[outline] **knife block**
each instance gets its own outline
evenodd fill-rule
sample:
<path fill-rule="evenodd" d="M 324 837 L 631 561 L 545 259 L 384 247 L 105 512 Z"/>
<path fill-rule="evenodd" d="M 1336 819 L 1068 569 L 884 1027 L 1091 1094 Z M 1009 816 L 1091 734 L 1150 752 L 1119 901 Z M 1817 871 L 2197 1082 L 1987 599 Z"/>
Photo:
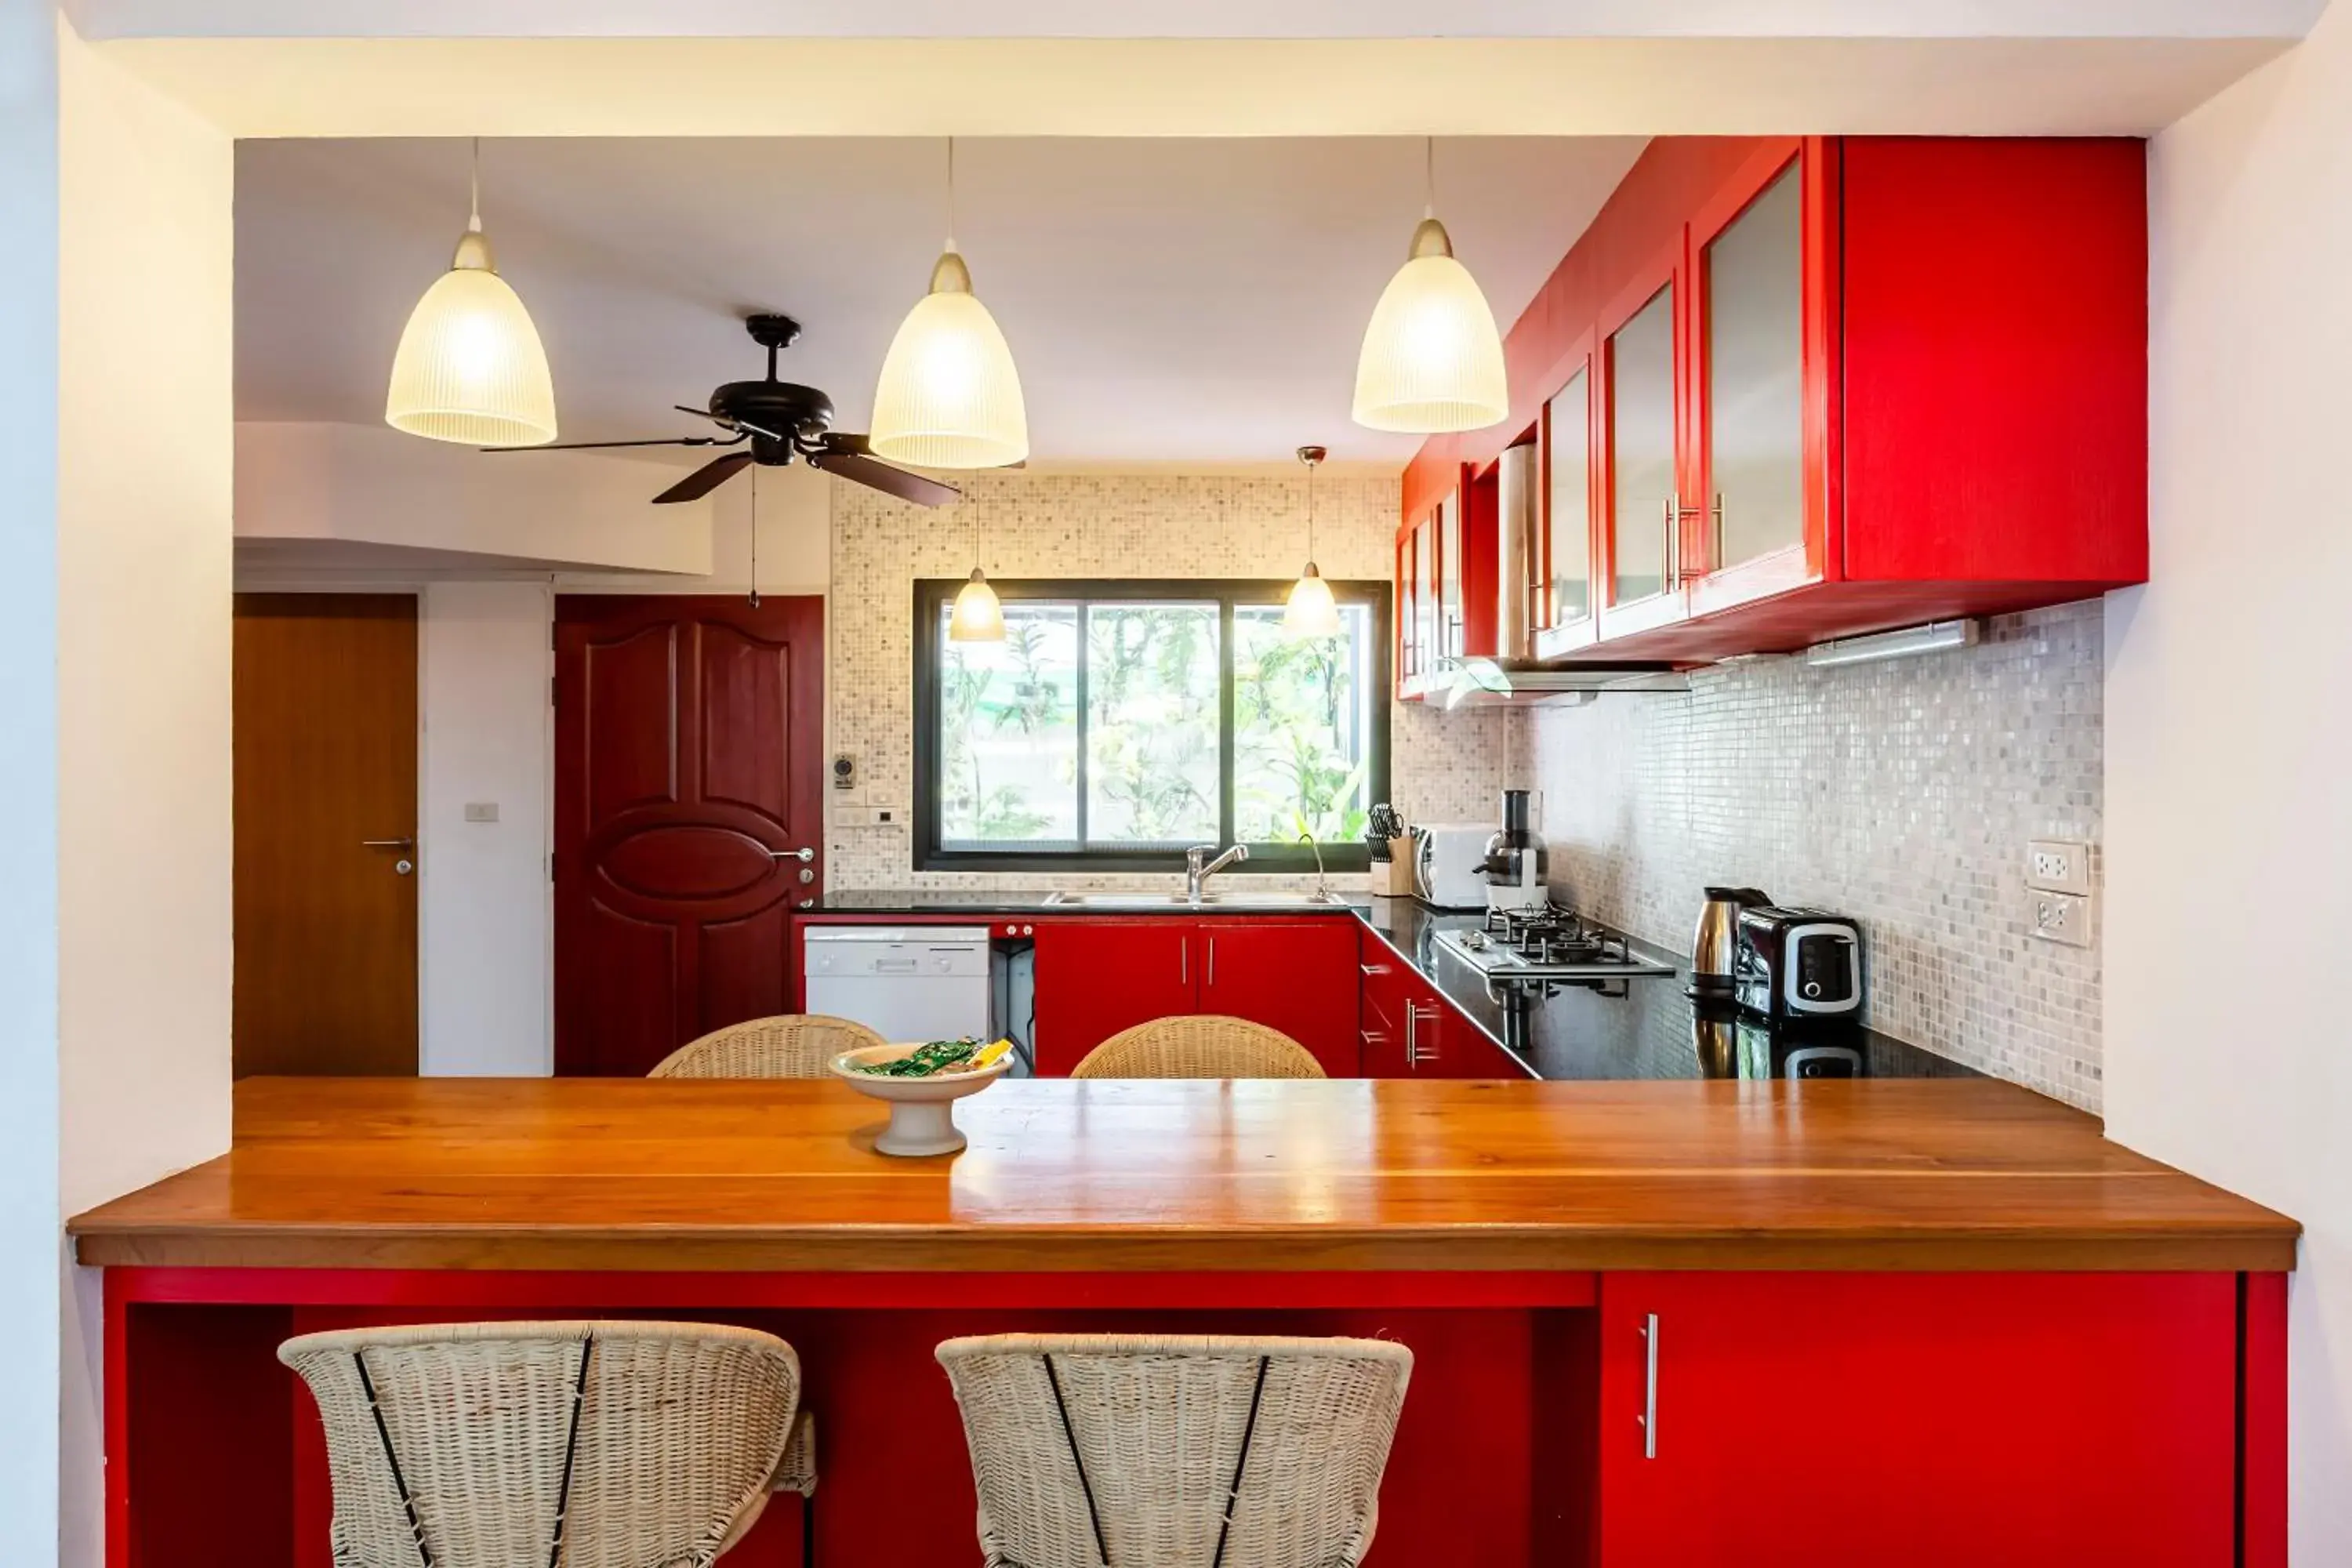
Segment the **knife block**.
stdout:
<path fill-rule="evenodd" d="M 1402 855 L 1397 855 L 1386 861 L 1374 860 L 1370 863 L 1370 890 L 1374 896 L 1395 897 L 1410 897 L 1414 891 L 1412 862 Z M 1395 841 L 1399 846 L 1409 846 L 1410 840 L 1402 839 Z"/>

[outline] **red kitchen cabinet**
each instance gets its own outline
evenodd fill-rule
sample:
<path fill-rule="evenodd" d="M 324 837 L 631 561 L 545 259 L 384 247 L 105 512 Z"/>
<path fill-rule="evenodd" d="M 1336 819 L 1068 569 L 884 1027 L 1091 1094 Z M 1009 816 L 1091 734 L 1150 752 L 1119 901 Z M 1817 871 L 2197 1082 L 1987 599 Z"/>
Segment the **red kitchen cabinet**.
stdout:
<path fill-rule="evenodd" d="M 1330 1077 L 1360 1076 L 1359 1031 L 1358 942 L 1353 920 L 1320 918 L 1298 921 L 1243 920 L 1202 921 L 1195 931 L 1200 981 L 1195 1011 L 1242 1017 L 1279 1030 L 1308 1048 Z"/>
<path fill-rule="evenodd" d="M 1356 922 L 1347 918 L 1210 920 L 1152 917 L 1115 921 L 1056 919 L 1035 926 L 1034 1061 L 1040 1076 L 1065 1076 L 1096 1046 L 1124 1028 L 1160 1017 L 1211 1013 L 1244 1017 L 1280 1030 L 1306 1047 L 1333 1077 L 1359 1075 Z"/>
<path fill-rule="evenodd" d="M 1360 934 L 1361 983 L 1360 1060 L 1364 1077 L 1528 1078 L 1531 1072 L 1444 998 L 1440 993 L 1378 938 L 1366 931 Z"/>
<path fill-rule="evenodd" d="M 1598 1562 L 1605 1568 L 1817 1568 L 1825 1563 L 1904 1563 L 1908 1568 L 2074 1568 L 2083 1563 L 2226 1564 L 2233 1561 L 2237 1277 L 2226 1274 L 1604 1274 L 1601 1286 Z"/>
<path fill-rule="evenodd" d="M 1194 924 L 1188 920 L 1057 921 L 1037 924 L 1034 951 L 1035 1016 L 1032 1041 L 1035 1071 L 1041 1076 L 1066 1076 L 1089 1050 L 1119 1030 L 1151 1019 L 1196 1012 L 1197 975 L 1194 964 Z"/>
<path fill-rule="evenodd" d="M 1544 658 L 1695 663 L 1958 616 L 2003 613 L 2091 596 L 2147 579 L 2147 226 L 2144 143 L 2124 139 L 1738 137 L 1655 140 L 1506 337 L 1512 416 L 1487 430 L 1431 438 L 1406 471 L 1402 515 L 1421 516 L 1509 444 L 1535 436 L 1546 453 L 1540 535 L 1549 584 L 1567 588 L 1568 610 L 1539 604 L 1536 651 Z M 1582 580 L 1561 562 L 1581 524 L 1591 540 Z M 1594 605 L 1590 622 L 1573 613 L 1580 592 Z"/>

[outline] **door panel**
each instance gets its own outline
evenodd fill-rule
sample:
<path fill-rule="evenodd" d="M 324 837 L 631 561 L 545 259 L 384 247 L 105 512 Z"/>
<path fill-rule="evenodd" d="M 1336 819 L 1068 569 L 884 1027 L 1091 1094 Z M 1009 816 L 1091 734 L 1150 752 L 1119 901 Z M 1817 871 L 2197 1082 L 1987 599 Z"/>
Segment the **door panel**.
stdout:
<path fill-rule="evenodd" d="M 1666 554 L 1669 529 L 1678 525 L 1675 423 L 1675 288 L 1671 279 L 1609 338 L 1606 362 L 1609 376 L 1609 466 L 1612 577 L 1611 603 L 1621 605 L 1655 597 L 1666 591 Z"/>
<path fill-rule="evenodd" d="M 1604 1274 L 1601 1283 L 1601 1561 L 1610 1568 L 1812 1568 L 1824 1563 L 1902 1563 L 1922 1568 L 2061 1568 L 2082 1563 L 2227 1564 L 2232 1560 L 2236 1280 L 2230 1275 L 2008 1275 Z M 1656 1378 L 1648 1378 L 1651 1315 L 1655 1314 Z"/>
<path fill-rule="evenodd" d="M 1709 489 L 1705 571 L 1738 565 L 1777 552 L 1801 549 L 1805 542 L 1804 288 L 1801 165 L 1793 162 L 1701 251 L 1705 460 Z"/>
<path fill-rule="evenodd" d="M 1154 918 L 1129 921 L 1059 921 L 1037 926 L 1034 952 L 1035 1016 L 1033 1047 L 1035 1071 L 1041 1076 L 1066 1076 L 1089 1051 L 1117 1032 L 1145 1021 L 1197 1012 L 1197 972 L 1192 952 L 1195 925 L 1190 921 Z"/>
<path fill-rule="evenodd" d="M 414 1075 L 416 1066 L 417 603 L 412 595 L 237 595 L 233 634 L 234 886 L 233 1065 L 236 1074 Z M 410 847 L 366 847 L 365 840 L 403 840 Z"/>
<path fill-rule="evenodd" d="M 822 892 L 822 600 L 811 596 L 766 599 L 757 610 L 735 598 L 567 596 L 557 600 L 556 832 L 556 1061 L 559 1073 L 639 1075 L 684 1041 L 734 1021 L 791 1011 L 794 1005 L 790 911 Z"/>
<path fill-rule="evenodd" d="M 1332 1078 L 1360 1075 L 1358 939 L 1353 921 L 1326 921 L 1204 922 L 1200 928 L 1200 1012 L 1242 1017 L 1279 1030 L 1307 1047 Z"/>

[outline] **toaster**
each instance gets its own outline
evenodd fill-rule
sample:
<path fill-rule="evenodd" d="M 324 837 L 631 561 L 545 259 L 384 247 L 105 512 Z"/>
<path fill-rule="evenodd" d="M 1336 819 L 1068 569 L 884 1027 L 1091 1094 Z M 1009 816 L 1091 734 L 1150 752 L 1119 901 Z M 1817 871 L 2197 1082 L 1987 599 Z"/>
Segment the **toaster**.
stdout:
<path fill-rule="evenodd" d="M 1428 824 L 1412 826 L 1410 830 L 1413 849 L 1413 893 L 1423 902 L 1440 909 L 1486 909 L 1489 889 L 1484 868 L 1493 827 L 1479 824 Z"/>
<path fill-rule="evenodd" d="M 1840 1017 L 1858 1013 L 1862 999 L 1862 946 L 1858 925 L 1845 917 L 1816 910 L 1766 906 L 1742 908 L 1738 913 L 1733 959 L 1733 995 L 1739 1007 L 1766 1018 L 1796 1019 Z"/>

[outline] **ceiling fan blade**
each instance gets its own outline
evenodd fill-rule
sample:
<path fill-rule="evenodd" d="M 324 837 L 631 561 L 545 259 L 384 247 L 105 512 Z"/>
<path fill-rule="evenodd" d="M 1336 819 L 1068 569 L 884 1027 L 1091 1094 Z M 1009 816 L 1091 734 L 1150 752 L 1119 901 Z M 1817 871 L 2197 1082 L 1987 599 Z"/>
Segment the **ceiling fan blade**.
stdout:
<path fill-rule="evenodd" d="M 537 451 L 657 447 L 662 446 L 699 447 L 731 445 L 741 437 L 732 440 L 708 437 L 679 437 L 544 444 L 529 447 L 484 447 L 477 449 L 485 452 Z"/>
<path fill-rule="evenodd" d="M 727 428 L 734 428 L 731 422 L 705 409 L 683 405 L 673 405 L 675 410 L 705 419 Z"/>
<path fill-rule="evenodd" d="M 751 453 L 731 451 L 710 461 L 677 484 L 654 498 L 653 504 L 672 504 L 699 500 L 754 461 Z"/>
<path fill-rule="evenodd" d="M 960 489 L 892 466 L 858 452 L 839 449 L 821 450 L 810 457 L 813 467 L 916 504 L 936 507 L 961 499 Z"/>

